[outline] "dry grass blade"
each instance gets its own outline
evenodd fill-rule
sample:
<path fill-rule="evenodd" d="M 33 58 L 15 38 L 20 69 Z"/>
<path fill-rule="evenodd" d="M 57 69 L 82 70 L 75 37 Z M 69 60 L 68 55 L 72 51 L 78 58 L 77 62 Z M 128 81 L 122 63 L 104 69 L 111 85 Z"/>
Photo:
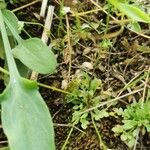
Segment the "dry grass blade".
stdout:
<path fill-rule="evenodd" d="M 48 1 L 49 0 L 43 0 L 42 3 L 41 7 L 40 16 L 44 18 L 45 17 L 46 9 Z"/>
<path fill-rule="evenodd" d="M 69 63 L 68 76 L 68 81 L 70 81 L 71 68 L 72 62 L 72 55 L 71 57 L 72 53 L 72 48 L 70 38 L 70 28 L 68 16 L 66 14 L 66 18 L 67 30 L 67 34 L 68 44 L 69 58 Z"/>
<path fill-rule="evenodd" d="M 13 10 L 12 11 L 12 12 L 16 12 L 28 7 L 33 5 L 39 2 L 41 2 L 41 0 L 36 0 L 34 1 L 20 7 Z"/>
<path fill-rule="evenodd" d="M 101 104 L 94 107 L 88 109 L 80 113 L 80 115 L 85 114 L 83 113 L 89 112 L 97 108 L 107 105 L 107 104 L 112 103 L 126 97 L 139 92 L 143 90 L 145 88 L 141 88 L 141 89 L 134 91 L 133 91 L 130 93 L 128 93 L 124 95 L 117 97 L 111 100 L 105 101 L 107 102 L 102 102 Z"/>

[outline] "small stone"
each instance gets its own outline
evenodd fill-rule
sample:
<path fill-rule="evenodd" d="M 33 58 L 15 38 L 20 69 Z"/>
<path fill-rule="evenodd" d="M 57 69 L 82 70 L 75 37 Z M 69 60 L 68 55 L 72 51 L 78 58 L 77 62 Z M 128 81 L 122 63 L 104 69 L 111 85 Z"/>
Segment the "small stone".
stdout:
<path fill-rule="evenodd" d="M 67 89 L 68 85 L 68 81 L 66 80 L 62 80 L 61 88 L 65 90 Z"/>
<path fill-rule="evenodd" d="M 92 64 L 88 62 L 84 62 L 82 65 L 82 67 L 86 69 L 91 70 L 93 69 L 93 65 Z"/>
<path fill-rule="evenodd" d="M 91 52 L 92 48 L 90 47 L 88 47 L 84 49 L 83 54 L 84 55 L 86 55 Z"/>

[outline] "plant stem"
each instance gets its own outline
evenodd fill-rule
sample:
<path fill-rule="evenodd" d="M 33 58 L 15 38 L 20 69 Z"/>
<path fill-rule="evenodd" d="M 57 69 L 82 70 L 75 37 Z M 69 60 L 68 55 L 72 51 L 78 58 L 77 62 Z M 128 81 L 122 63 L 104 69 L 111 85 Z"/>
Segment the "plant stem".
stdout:
<path fill-rule="evenodd" d="M 110 4 L 108 0 L 108 13 L 106 19 L 106 28 L 104 34 L 105 36 L 107 34 L 109 27 L 110 15 Z"/>
<path fill-rule="evenodd" d="M 133 150 L 136 150 L 136 148 L 139 136 L 140 128 L 138 128 L 137 131 L 137 133 L 134 145 Z"/>
<path fill-rule="evenodd" d="M 72 133 L 74 128 L 74 126 L 76 123 L 76 121 L 75 121 L 72 126 L 72 128 L 71 128 L 66 140 L 65 141 L 65 142 L 62 147 L 61 150 L 64 150 L 67 144 Z"/>
<path fill-rule="evenodd" d="M 8 67 L 10 74 L 10 81 L 17 81 L 17 80 L 19 77 L 20 76 L 18 71 L 13 57 L 11 52 L 11 48 L 7 34 L 6 28 L 4 22 L 2 11 L 0 8 L 0 29 L 2 36 L 3 41 L 6 55 L 7 63 L 8 63 Z"/>
<path fill-rule="evenodd" d="M 58 31 L 58 36 L 60 36 L 60 29 L 63 29 L 64 30 L 63 23 L 62 19 L 63 21 L 63 16 L 62 12 L 64 5 L 64 0 L 61 0 L 60 3 L 59 18 L 58 16 L 59 20 Z"/>
<path fill-rule="evenodd" d="M 141 107 L 143 107 L 144 102 L 146 94 L 147 86 L 150 74 L 150 66 L 149 68 L 146 79 L 145 78 L 145 83 L 144 87 L 142 100 Z"/>
<path fill-rule="evenodd" d="M 102 102 L 102 103 L 96 106 L 89 108 L 88 109 L 83 111 L 78 114 L 81 115 L 87 112 L 89 112 L 95 109 L 106 105 L 110 103 L 112 103 L 116 101 L 120 101 L 119 100 L 128 96 L 134 94 L 138 92 L 143 91 L 144 88 L 143 88 L 136 90 L 129 93 L 123 95 L 107 101 L 106 102 Z"/>
<path fill-rule="evenodd" d="M 22 6 L 11 11 L 14 12 L 21 10 L 30 6 L 41 1 L 42 0 L 36 0 L 32 2 Z"/>
<path fill-rule="evenodd" d="M 23 21 L 24 24 L 31 25 L 36 25 L 41 27 L 47 30 L 50 30 L 48 29 L 41 23 L 35 22 L 31 22 Z"/>
<path fill-rule="evenodd" d="M 3 74 L 9 75 L 9 72 L 3 68 L 1 66 L 0 68 L 0 72 L 5 73 Z"/>
<path fill-rule="evenodd" d="M 99 144 L 101 149 L 102 146 L 102 150 L 107 150 L 107 148 L 102 139 L 97 127 L 94 120 L 92 112 L 91 114 L 92 122 L 95 129 L 97 135 L 100 143 Z"/>
<path fill-rule="evenodd" d="M 38 82 L 37 81 L 37 85 L 44 88 L 51 89 L 51 90 L 65 94 L 69 94 L 73 95 L 73 94 L 69 92 L 55 87 L 51 86 Z M 9 75 L 9 72 L 1 67 L 0 68 L 0 72 L 5 73 L 3 74 Z"/>
<path fill-rule="evenodd" d="M 55 91 L 65 94 L 72 94 L 67 91 L 60 89 L 59 89 L 55 87 L 50 86 L 42 83 L 37 82 L 38 85 L 45 88 L 50 89 L 54 91 Z"/>
<path fill-rule="evenodd" d="M 68 80 L 70 83 L 70 78 L 72 63 L 72 51 L 71 40 L 70 36 L 71 38 L 70 29 L 69 20 L 67 15 L 66 13 L 66 17 L 67 31 L 67 35 L 68 47 L 67 45 L 69 52 L 69 62 L 68 75 Z"/>

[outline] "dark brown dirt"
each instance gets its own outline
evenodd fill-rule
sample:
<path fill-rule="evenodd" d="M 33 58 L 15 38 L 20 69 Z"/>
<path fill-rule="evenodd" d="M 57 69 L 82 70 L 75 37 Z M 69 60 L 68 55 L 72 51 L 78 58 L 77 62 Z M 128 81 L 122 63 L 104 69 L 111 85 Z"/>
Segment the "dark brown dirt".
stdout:
<path fill-rule="evenodd" d="M 113 39 L 112 38 L 114 49 L 109 49 L 105 54 L 101 53 L 98 66 L 94 72 L 94 77 L 100 78 L 103 83 L 103 88 L 106 89 L 110 87 L 116 92 L 125 86 L 119 76 L 123 77 L 126 82 L 128 82 L 134 77 L 136 73 L 141 72 L 144 70 L 147 70 L 150 65 L 150 54 L 138 52 L 135 47 L 134 43 L 138 42 L 139 44 L 144 43 L 148 46 L 150 46 L 150 42 L 146 39 L 138 36 L 125 29 L 123 33 L 117 37 Z M 72 113 L 72 104 L 66 104 L 64 99 L 65 95 L 44 88 L 40 88 L 40 91 L 48 106 L 52 115 L 55 126 L 55 130 L 56 144 L 57 150 L 61 150 L 62 146 L 64 143 L 68 135 L 71 128 L 70 126 L 66 126 L 71 123 Z M 59 20 L 55 15 L 52 27 L 52 32 L 55 37 L 53 40 L 59 39 L 58 45 L 53 48 L 54 52 L 58 54 L 58 60 L 59 64 L 58 68 L 58 72 L 51 76 L 39 76 L 39 82 L 59 88 L 61 88 L 61 83 L 64 78 L 64 72 L 67 73 L 68 69 L 68 65 L 65 61 L 64 55 L 63 51 L 65 50 L 67 41 L 62 41 L 65 35 L 65 34 L 62 30 L 60 36 L 58 36 L 57 32 Z M 84 129 L 85 134 L 84 134 L 76 129 L 75 128 L 69 140 L 66 150 L 100 150 L 99 141 L 97 135 L 91 121 L 89 126 L 85 131 Z M 115 137 L 112 131 L 112 127 L 119 123 L 121 123 L 121 119 L 110 117 L 97 122 L 96 124 L 104 142 L 110 150 L 129 150 L 125 144 L 121 141 L 119 137 Z M 91 49 L 97 48 L 97 45 L 93 41 L 93 40 L 88 37 L 85 39 L 80 39 L 78 44 L 74 45 L 73 48 L 74 53 L 72 56 L 72 68 L 71 75 L 73 76 L 77 69 L 80 69 L 81 64 L 86 61 L 89 61 L 89 59 L 94 60 L 96 59 L 95 52 L 90 52 L 87 57 L 83 55 L 83 50 L 87 47 L 91 47 Z M 30 7 L 29 7 L 18 12 L 16 14 L 20 20 L 24 21 L 43 22 L 43 20 L 39 20 L 35 17 L 34 13 L 39 13 L 40 7 L 40 3 Z M 147 132 L 144 136 L 140 135 L 137 150 L 149 150 L 150 144 L 150 136 Z M 24 27 L 32 36 L 41 37 L 42 28 L 34 25 L 28 25 Z M 99 13 L 87 18 L 93 20 L 98 20 L 102 19 L 106 20 L 106 15 L 102 13 Z M 82 7 L 79 8 L 82 10 L 88 10 L 93 7 L 87 0 L 81 1 Z M 58 15 L 59 6 L 56 1 L 51 3 L 56 6 L 56 14 Z M 116 106 L 125 108 L 127 106 L 122 101 Z M 2 132 L 0 130 L 0 141 L 6 140 Z M 9 8 L 14 8 L 20 6 L 25 3 L 21 3 L 13 6 L 11 4 Z M 4 88 L 2 81 L 0 81 L 0 89 L 1 93 Z M 71 1 L 65 1 L 66 5 L 73 7 Z M 71 25 L 75 25 L 73 19 L 70 17 Z M 23 32 L 22 34 L 23 38 L 28 38 Z M 95 39 L 96 43 L 101 42 L 101 40 Z M 63 17 L 63 25 L 65 24 L 65 20 Z M 128 98 L 124 100 L 128 103 Z M 140 97 L 139 93 L 136 98 Z M 93 31 L 93 35 L 95 34 Z"/>

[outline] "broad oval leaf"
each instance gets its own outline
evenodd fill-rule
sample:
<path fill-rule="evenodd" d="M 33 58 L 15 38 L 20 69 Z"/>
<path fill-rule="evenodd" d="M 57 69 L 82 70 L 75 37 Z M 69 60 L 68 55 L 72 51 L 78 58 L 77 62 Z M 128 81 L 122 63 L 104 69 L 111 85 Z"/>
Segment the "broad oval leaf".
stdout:
<path fill-rule="evenodd" d="M 52 120 L 47 107 L 37 89 L 37 87 L 36 82 L 31 81 L 23 79 L 18 80 L 20 81 L 14 81 L 13 83 L 9 83 L 8 87 L 6 89 L 0 97 L 2 109 L 2 125 L 5 133 L 8 139 L 9 146 L 10 150 L 55 150 L 54 138 L 54 134 Z"/>
<path fill-rule="evenodd" d="M 39 73 L 45 74 L 49 73 L 53 73 L 55 71 L 57 64 L 57 62 L 55 56 L 48 46 L 45 45 L 40 39 L 36 38 L 30 38 L 32 39 L 24 40 L 23 42 L 13 49 L 13 51 L 14 57 L 18 58 L 21 62 L 32 70 L 33 70 Z"/>

